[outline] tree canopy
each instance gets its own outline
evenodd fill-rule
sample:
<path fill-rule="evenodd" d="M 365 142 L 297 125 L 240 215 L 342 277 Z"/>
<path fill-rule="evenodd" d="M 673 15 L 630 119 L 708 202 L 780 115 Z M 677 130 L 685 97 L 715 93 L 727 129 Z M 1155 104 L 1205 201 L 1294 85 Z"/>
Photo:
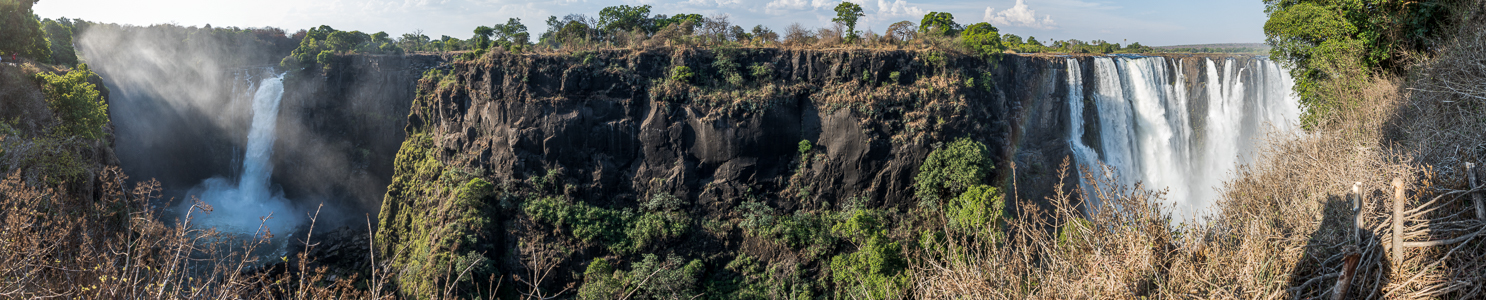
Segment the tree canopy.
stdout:
<path fill-rule="evenodd" d="M 1272 46 L 1271 55 L 1288 66 L 1296 82 L 1296 91 L 1307 111 L 1302 118 L 1305 124 L 1314 124 L 1320 116 L 1345 107 L 1350 100 L 1331 98 L 1330 87 L 1349 89 L 1360 87 L 1371 74 L 1396 74 L 1402 71 L 1402 60 L 1407 52 L 1424 50 L 1431 35 L 1435 34 L 1447 19 L 1440 17 L 1448 13 L 1449 0 L 1417 1 L 1360 0 L 1346 1 L 1322 0 L 1265 0 L 1269 17 L 1264 26 L 1267 42 Z"/>
<path fill-rule="evenodd" d="M 950 13 L 946 12 L 930 12 L 924 16 L 920 23 L 919 32 L 927 34 L 946 36 L 953 36 L 958 34 L 961 29 L 961 25 L 957 24 L 954 20 L 954 16 Z"/>
<path fill-rule="evenodd" d="M 51 50 L 47 41 L 43 34 L 40 21 L 35 17 L 32 8 L 37 0 L 7 0 L 0 2 L 0 54 L 13 54 L 38 60 L 45 61 L 49 59 Z"/>
<path fill-rule="evenodd" d="M 859 37 L 855 28 L 860 17 L 864 16 L 863 10 L 860 5 L 850 2 L 844 1 L 834 8 L 837 15 L 832 21 L 843 25 L 847 27 L 847 31 L 845 35 L 848 42 L 854 41 Z"/>

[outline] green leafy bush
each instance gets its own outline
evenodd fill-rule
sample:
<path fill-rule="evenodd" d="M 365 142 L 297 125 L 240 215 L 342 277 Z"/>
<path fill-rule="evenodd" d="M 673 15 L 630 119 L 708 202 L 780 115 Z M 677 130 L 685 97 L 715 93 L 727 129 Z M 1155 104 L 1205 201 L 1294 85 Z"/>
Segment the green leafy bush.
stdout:
<path fill-rule="evenodd" d="M 756 80 L 761 81 L 768 81 L 772 80 L 772 76 L 774 72 L 773 64 L 769 63 L 765 63 L 761 64 L 755 64 L 749 67 L 751 74 Z"/>
<path fill-rule="evenodd" d="M 887 238 L 881 216 L 873 212 L 865 210 L 858 210 L 844 222 L 836 225 L 833 230 L 836 234 L 847 237 L 857 246 L 857 251 L 836 256 L 830 262 L 832 278 L 837 286 L 837 298 L 893 299 L 905 297 L 904 293 L 909 287 L 911 275 L 905 271 L 908 264 L 902 253 L 902 248 L 899 243 Z"/>
<path fill-rule="evenodd" d="M 80 64 L 77 68 L 62 75 L 47 73 L 38 73 L 35 78 L 42 83 L 42 91 L 47 104 L 58 117 L 61 122 L 57 133 L 89 139 L 96 139 L 104 137 L 104 128 L 109 122 L 108 109 L 95 85 L 88 80 L 97 76 L 84 64 Z"/>
<path fill-rule="evenodd" d="M 693 71 L 689 67 L 685 66 L 676 66 L 671 70 L 670 78 L 672 81 L 686 83 L 691 83 L 691 81 L 695 75 Z"/>
<path fill-rule="evenodd" d="M 598 258 L 591 262 L 583 274 L 584 283 L 578 290 L 578 299 L 619 299 L 628 296 L 638 299 L 692 299 L 700 295 L 696 290 L 699 278 L 706 269 L 704 264 L 699 260 L 683 261 L 680 257 L 672 256 L 663 261 L 656 254 L 643 254 L 641 261 L 631 264 L 630 271 L 619 270 L 606 258 Z"/>
<path fill-rule="evenodd" d="M 948 195 L 955 195 L 973 186 L 981 184 L 987 179 L 994 167 L 990 164 L 989 153 L 985 145 L 968 138 L 959 138 L 945 147 L 931 152 L 919 169 L 919 174 L 915 177 L 916 195 L 923 200 L 936 202 Z"/>
<path fill-rule="evenodd" d="M 623 279 L 623 273 L 616 273 L 616 269 L 611 264 L 608 259 L 602 258 L 595 258 L 588 266 L 583 274 L 583 283 L 578 291 L 578 299 L 613 299 L 623 297 L 625 283 Z"/>
<path fill-rule="evenodd" d="M 967 233 L 980 233 L 995 234 L 1000 232 L 1004 194 L 994 187 L 983 185 L 973 185 L 963 193 L 951 200 L 946 209 L 946 218 L 952 230 Z"/>
<path fill-rule="evenodd" d="M 545 197 L 527 201 L 523 210 L 534 219 L 569 229 L 573 237 L 583 242 L 602 246 L 617 254 L 630 254 L 659 245 L 665 241 L 676 238 L 688 232 L 691 227 L 691 219 L 680 212 L 659 212 L 637 213 L 631 209 L 610 209 L 593 206 L 582 202 L 570 203 L 566 197 Z"/>

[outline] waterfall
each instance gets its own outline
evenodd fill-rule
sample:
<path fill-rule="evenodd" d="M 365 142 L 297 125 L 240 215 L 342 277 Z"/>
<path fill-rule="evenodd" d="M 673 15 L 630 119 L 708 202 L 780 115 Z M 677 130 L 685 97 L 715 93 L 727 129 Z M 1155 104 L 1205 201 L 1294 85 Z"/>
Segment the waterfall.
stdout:
<path fill-rule="evenodd" d="M 211 213 L 196 218 L 196 225 L 202 227 L 214 227 L 223 232 L 245 235 L 263 235 L 265 229 L 274 235 L 286 236 L 301 223 L 301 217 L 293 211 L 289 201 L 283 197 L 281 192 L 271 190 L 269 178 L 272 173 L 271 160 L 278 112 L 283 92 L 282 76 L 262 78 L 251 98 L 253 112 L 239 180 L 235 186 L 221 176 L 208 179 L 191 190 L 190 194 L 199 195 L 202 201 L 213 207 Z M 266 220 L 259 219 L 271 214 L 271 218 Z"/>
<path fill-rule="evenodd" d="M 1068 138 L 1068 142 L 1073 154 L 1076 163 L 1092 170 L 1097 167 L 1098 154 L 1083 142 L 1084 132 L 1084 102 L 1082 69 L 1077 59 L 1068 58 L 1066 62 L 1067 66 L 1066 70 L 1068 86 L 1067 98 L 1070 111 L 1070 118 Z M 1098 207 L 1098 199 L 1091 197 L 1085 197 L 1086 207 Z M 1084 195 L 1089 195 L 1089 186 L 1079 179 L 1080 190 L 1084 191 Z M 1075 173 L 1075 179 L 1082 175 Z"/>
<path fill-rule="evenodd" d="M 1231 176 L 1235 167 L 1250 160 L 1262 135 L 1270 125 L 1283 131 L 1295 129 L 1300 111 L 1296 98 L 1290 91 L 1294 83 L 1278 65 L 1268 59 L 1256 58 L 1244 64 L 1235 59 L 1201 61 L 1205 77 L 1199 86 L 1206 95 L 1204 112 L 1194 110 L 1197 99 L 1189 99 L 1185 69 L 1186 61 L 1161 57 L 1094 57 L 1092 70 L 1099 127 L 1099 150 L 1097 161 L 1113 167 L 1122 184 L 1144 183 L 1147 189 L 1164 190 L 1177 218 L 1191 218 L 1204 211 L 1220 196 L 1216 189 Z M 1090 167 L 1097 163 L 1089 146 L 1083 144 L 1083 82 L 1077 75 L 1082 72 L 1077 59 L 1068 59 L 1070 126 L 1069 144 L 1079 164 Z"/>

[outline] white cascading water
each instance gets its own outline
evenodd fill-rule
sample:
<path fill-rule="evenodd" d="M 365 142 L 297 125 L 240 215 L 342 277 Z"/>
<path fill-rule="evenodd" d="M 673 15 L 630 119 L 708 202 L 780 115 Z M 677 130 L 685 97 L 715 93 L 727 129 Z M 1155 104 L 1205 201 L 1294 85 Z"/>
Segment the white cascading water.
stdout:
<path fill-rule="evenodd" d="M 242 162 L 242 172 L 238 182 L 234 184 L 222 177 L 212 177 L 191 190 L 191 194 L 200 196 L 201 200 L 213 207 L 213 212 L 196 218 L 197 227 L 214 227 L 224 232 L 246 235 L 262 236 L 266 233 L 287 237 L 288 232 L 302 223 L 301 217 L 293 212 L 289 201 L 279 192 L 271 191 L 269 178 L 272 172 L 271 158 L 275 136 L 275 126 L 283 91 L 282 76 L 263 78 L 252 97 L 253 114 L 245 153 Z M 264 220 L 259 219 L 271 214 L 271 218 Z"/>
<path fill-rule="evenodd" d="M 1083 90 L 1082 69 L 1077 59 L 1066 59 L 1067 65 L 1067 80 L 1069 89 L 1067 98 L 1070 110 L 1069 145 L 1073 153 L 1074 158 L 1078 164 L 1090 169 L 1097 167 L 1098 154 L 1091 148 L 1084 143 L 1082 138 L 1085 132 L 1083 124 L 1084 101 Z M 1098 201 L 1092 197 L 1085 197 L 1086 207 L 1098 207 Z M 1081 189 L 1087 194 L 1089 190 L 1087 184 L 1079 180 Z"/>
<path fill-rule="evenodd" d="M 1262 134 L 1269 128 L 1292 130 L 1297 126 L 1300 109 L 1296 97 L 1290 92 L 1294 81 L 1271 60 L 1259 58 L 1242 65 L 1236 60 L 1204 61 L 1207 111 L 1193 111 L 1186 87 L 1183 60 L 1169 61 L 1162 57 L 1094 57 L 1093 62 L 1094 88 L 1098 117 L 1100 154 L 1097 160 L 1113 167 L 1125 184 L 1142 181 L 1148 189 L 1167 189 L 1166 196 L 1178 218 L 1192 219 L 1205 210 L 1218 198 L 1217 188 L 1231 177 L 1234 167 L 1251 159 Z M 1095 165 L 1091 149 L 1083 144 L 1082 83 L 1080 76 L 1082 69 L 1077 59 L 1068 59 L 1070 118 L 1070 146 L 1079 164 L 1091 167 Z M 1194 130 L 1194 124 L 1202 124 L 1200 130 Z"/>

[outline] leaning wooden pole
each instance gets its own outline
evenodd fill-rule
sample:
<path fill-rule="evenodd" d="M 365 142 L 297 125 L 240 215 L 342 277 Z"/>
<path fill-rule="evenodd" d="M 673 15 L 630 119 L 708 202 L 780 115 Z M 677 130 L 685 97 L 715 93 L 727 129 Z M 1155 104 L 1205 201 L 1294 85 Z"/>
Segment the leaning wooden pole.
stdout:
<path fill-rule="evenodd" d="M 1485 205 L 1479 193 L 1473 191 L 1470 194 L 1474 204 L 1478 220 L 1486 221 L 1486 203 Z M 1466 171 L 1468 175 L 1469 187 L 1472 190 L 1478 188 L 1480 184 L 1477 180 L 1477 175 L 1474 169 L 1474 163 L 1466 163 Z"/>
<path fill-rule="evenodd" d="M 1397 266 L 1401 265 L 1403 258 L 1404 215 L 1404 204 L 1405 200 L 1404 183 L 1402 177 L 1395 177 L 1391 183 L 1394 188 L 1393 213 L 1392 219 L 1393 223 L 1392 227 L 1393 231 L 1392 237 L 1393 259 L 1393 265 Z"/>
<path fill-rule="evenodd" d="M 1352 235 L 1354 239 L 1355 244 L 1360 244 L 1364 242 L 1361 233 L 1361 231 L 1365 224 L 1364 223 L 1362 208 L 1364 199 L 1360 190 L 1361 182 L 1354 182 L 1352 189 L 1353 206 L 1352 209 L 1355 217 Z"/>

